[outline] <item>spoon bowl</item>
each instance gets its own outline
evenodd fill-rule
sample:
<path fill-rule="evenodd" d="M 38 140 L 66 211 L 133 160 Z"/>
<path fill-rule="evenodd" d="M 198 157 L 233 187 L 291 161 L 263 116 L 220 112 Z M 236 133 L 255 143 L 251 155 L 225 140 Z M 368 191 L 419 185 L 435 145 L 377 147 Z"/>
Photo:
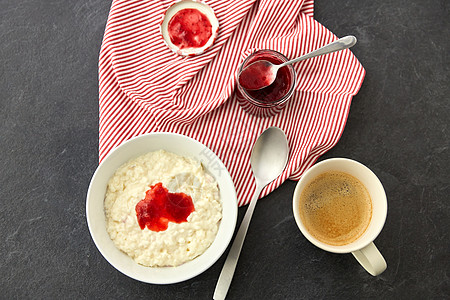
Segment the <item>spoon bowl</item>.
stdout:
<path fill-rule="evenodd" d="M 287 143 L 287 139 L 283 131 L 276 127 L 268 127 L 258 138 L 254 146 L 253 147 L 250 161 L 253 173 L 256 180 L 266 185 L 272 181 L 281 174 L 285 167 L 287 162 L 289 151 Z"/>

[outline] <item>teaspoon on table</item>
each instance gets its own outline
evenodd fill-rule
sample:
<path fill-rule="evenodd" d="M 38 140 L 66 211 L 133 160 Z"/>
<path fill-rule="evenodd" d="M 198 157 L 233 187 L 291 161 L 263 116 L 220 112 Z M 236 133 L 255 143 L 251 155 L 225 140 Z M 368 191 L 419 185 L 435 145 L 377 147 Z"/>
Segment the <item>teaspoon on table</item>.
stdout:
<path fill-rule="evenodd" d="M 357 41 L 356 37 L 350 35 L 339 39 L 333 42 L 311 52 L 302 56 L 278 65 L 272 63 L 266 60 L 259 60 L 245 67 L 239 74 L 239 84 L 244 88 L 248 90 L 258 90 L 266 87 L 272 84 L 275 80 L 279 69 L 285 66 L 304 60 L 318 56 L 346 49 L 355 45 Z"/>
<path fill-rule="evenodd" d="M 218 280 L 214 294 L 213 299 L 217 300 L 225 298 L 232 280 L 233 276 L 251 218 L 260 194 L 263 188 L 277 178 L 285 168 L 288 160 L 289 152 L 288 142 L 286 136 L 282 130 L 276 127 L 269 127 L 258 137 L 253 147 L 250 160 L 252 169 L 256 183 L 256 189 L 253 197 L 251 200 L 235 238 Z"/>

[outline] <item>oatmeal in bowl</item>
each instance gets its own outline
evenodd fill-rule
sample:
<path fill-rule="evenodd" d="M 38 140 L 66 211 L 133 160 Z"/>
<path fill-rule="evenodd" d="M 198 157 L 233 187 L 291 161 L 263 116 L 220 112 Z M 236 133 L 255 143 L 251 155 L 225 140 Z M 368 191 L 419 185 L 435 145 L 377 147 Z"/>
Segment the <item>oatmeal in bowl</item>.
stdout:
<path fill-rule="evenodd" d="M 204 169 L 201 163 L 191 158 L 184 157 L 164 150 L 160 150 L 145 154 L 122 165 L 109 180 L 104 203 L 108 234 L 119 249 L 126 253 L 141 265 L 152 267 L 177 266 L 191 260 L 200 255 L 208 248 L 215 239 L 222 216 L 222 210 L 217 182 Z"/>
<path fill-rule="evenodd" d="M 237 212 L 237 203 L 235 189 L 228 172 L 222 163 L 213 152 L 199 142 L 185 136 L 169 133 L 153 133 L 134 138 L 124 143 L 111 152 L 98 167 L 91 181 L 87 197 L 86 208 L 88 225 L 92 237 L 97 247 L 107 261 L 124 274 L 138 280 L 149 283 L 164 284 L 179 282 L 192 278 L 209 268 L 224 252 L 230 241 L 236 224 Z"/>

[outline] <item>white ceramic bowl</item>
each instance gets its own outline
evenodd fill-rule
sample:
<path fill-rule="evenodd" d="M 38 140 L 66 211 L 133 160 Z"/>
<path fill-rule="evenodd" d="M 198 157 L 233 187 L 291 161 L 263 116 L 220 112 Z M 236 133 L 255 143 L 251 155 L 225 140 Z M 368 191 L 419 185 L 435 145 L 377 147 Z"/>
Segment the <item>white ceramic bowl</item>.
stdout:
<path fill-rule="evenodd" d="M 98 167 L 91 180 L 87 195 L 86 206 L 86 216 L 89 229 L 94 242 L 101 253 L 110 264 L 125 275 L 143 282 L 157 284 L 169 284 L 187 280 L 200 274 L 214 264 L 220 257 L 226 249 L 233 235 L 237 219 L 237 201 L 235 187 L 227 170 L 218 157 L 208 148 L 196 140 L 182 135 L 171 133 L 150 133 L 133 138 L 114 149 L 103 161 Z M 120 166 L 130 160 L 146 153 L 161 149 L 183 156 L 191 157 L 201 162 L 206 169 L 218 182 L 222 207 L 222 218 L 217 235 L 213 243 L 204 253 L 193 260 L 176 267 L 146 267 L 138 264 L 126 254 L 116 248 L 107 231 L 104 209 L 104 199 L 108 180 Z"/>
<path fill-rule="evenodd" d="M 160 32 L 162 36 L 165 43 L 171 50 L 179 55 L 186 56 L 193 56 L 201 54 L 213 45 L 218 35 L 219 27 L 219 23 L 217 18 L 212 8 L 202 1 L 194 0 L 180 0 L 174 2 L 166 11 L 160 27 Z M 206 44 L 200 47 L 191 48 L 187 48 L 181 49 L 177 46 L 173 44 L 170 38 L 168 30 L 168 24 L 174 15 L 178 12 L 184 9 L 195 9 L 206 15 L 212 26 L 212 35 Z"/>

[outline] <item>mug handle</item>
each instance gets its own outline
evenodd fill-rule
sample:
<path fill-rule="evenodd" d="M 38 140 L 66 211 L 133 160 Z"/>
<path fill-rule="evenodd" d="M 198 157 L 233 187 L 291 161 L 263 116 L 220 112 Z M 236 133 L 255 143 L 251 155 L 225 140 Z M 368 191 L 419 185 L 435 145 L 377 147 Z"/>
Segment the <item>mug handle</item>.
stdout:
<path fill-rule="evenodd" d="M 381 274 L 387 267 L 387 265 L 385 260 L 373 242 L 372 242 L 365 247 L 359 250 L 352 252 L 353 255 L 356 259 L 362 266 L 367 272 L 374 276 Z"/>

